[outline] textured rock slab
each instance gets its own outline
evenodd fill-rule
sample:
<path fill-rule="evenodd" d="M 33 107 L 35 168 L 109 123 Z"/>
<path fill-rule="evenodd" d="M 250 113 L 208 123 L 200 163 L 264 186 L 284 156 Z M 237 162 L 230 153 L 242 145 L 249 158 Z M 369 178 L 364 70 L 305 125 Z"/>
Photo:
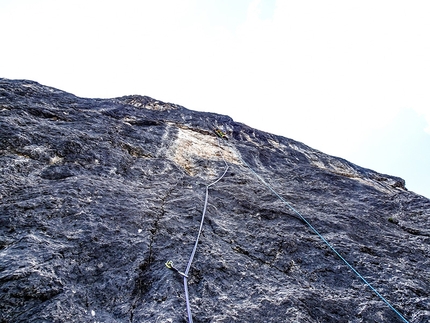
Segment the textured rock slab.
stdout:
<path fill-rule="evenodd" d="M 202 237 L 190 275 L 189 286 L 194 322 L 402 322 L 399 318 L 357 278 L 301 220 L 272 194 L 240 160 L 241 157 L 317 228 L 324 237 L 412 323 L 429 322 L 430 258 L 430 200 L 406 190 L 403 179 L 378 173 L 322 153 L 296 141 L 255 130 L 221 115 L 191 111 L 179 106 L 136 95 L 113 99 L 84 99 L 34 82 L 0 79 L 0 322 L 186 322 L 186 313 L 182 279 L 163 265 L 170 258 L 181 269 L 185 269 L 199 226 L 206 185 L 220 175 L 224 167 L 223 156 L 231 167 L 224 179 L 210 189 L 208 212 Z M 217 141 L 213 128 L 218 126 L 228 133 L 230 141 Z"/>

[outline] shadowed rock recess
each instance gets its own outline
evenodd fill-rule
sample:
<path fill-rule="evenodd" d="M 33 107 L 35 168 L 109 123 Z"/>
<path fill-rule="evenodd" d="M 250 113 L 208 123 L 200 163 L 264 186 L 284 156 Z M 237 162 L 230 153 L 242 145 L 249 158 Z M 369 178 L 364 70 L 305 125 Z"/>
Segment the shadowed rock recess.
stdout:
<path fill-rule="evenodd" d="M 194 322 L 402 322 L 398 315 L 362 282 L 298 216 L 285 205 L 242 163 L 240 157 L 311 223 L 356 270 L 366 278 L 409 322 L 425 323 L 430 321 L 430 200 L 406 190 L 403 179 L 378 173 L 313 149 L 297 141 L 256 130 L 222 115 L 192 111 L 180 106 L 137 95 L 110 99 L 86 99 L 30 81 L 0 79 L 0 322 L 188 322 L 182 277 L 164 265 L 170 259 L 181 271 L 185 270 L 199 228 L 207 185 L 220 176 L 225 167 L 222 155 L 230 167 L 223 179 L 209 189 L 209 201 L 201 238 L 189 276 L 189 293 Z M 218 142 L 214 128 L 221 128 L 230 139 Z"/>

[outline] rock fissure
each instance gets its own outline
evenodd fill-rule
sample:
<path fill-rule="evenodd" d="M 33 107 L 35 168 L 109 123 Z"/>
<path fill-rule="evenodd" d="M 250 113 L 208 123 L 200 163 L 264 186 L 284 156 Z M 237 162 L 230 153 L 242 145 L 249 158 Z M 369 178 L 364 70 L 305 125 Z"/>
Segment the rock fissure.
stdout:
<path fill-rule="evenodd" d="M 156 216 L 150 230 L 151 235 L 149 245 L 149 258 L 148 268 L 150 268 L 153 258 L 153 253 L 152 246 L 158 233 L 160 220 L 165 216 L 166 212 L 165 206 L 169 198 L 172 194 L 174 190 L 175 190 L 178 183 L 177 183 L 171 187 L 161 199 L 160 211 Z"/>

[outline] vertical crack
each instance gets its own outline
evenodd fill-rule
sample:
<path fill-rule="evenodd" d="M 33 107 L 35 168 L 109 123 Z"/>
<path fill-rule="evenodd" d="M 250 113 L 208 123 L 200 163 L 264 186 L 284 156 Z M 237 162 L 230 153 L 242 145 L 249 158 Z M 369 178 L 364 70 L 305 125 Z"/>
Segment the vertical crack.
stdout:
<path fill-rule="evenodd" d="M 134 312 L 137 307 L 142 295 L 146 293 L 151 287 L 152 283 L 152 279 L 148 274 L 154 261 L 154 243 L 159 230 L 159 223 L 161 219 L 165 216 L 166 212 L 165 207 L 169 198 L 173 192 L 176 188 L 179 182 L 179 179 L 178 182 L 170 187 L 166 193 L 161 199 L 160 213 L 158 212 L 153 222 L 149 231 L 151 235 L 150 238 L 148 250 L 148 255 L 140 265 L 138 269 L 139 271 L 138 277 L 135 280 L 135 286 L 131 296 L 135 295 L 134 296 L 129 313 L 129 322 L 132 323 L 134 320 Z"/>
<path fill-rule="evenodd" d="M 161 204 L 160 208 L 161 210 L 157 215 L 152 225 L 152 228 L 149 230 L 151 234 L 149 245 L 148 267 L 148 269 L 149 269 L 154 260 L 153 249 L 153 245 L 157 234 L 159 229 L 159 223 L 166 213 L 165 206 L 167 202 L 166 202 L 171 195 L 172 193 L 175 189 L 178 183 L 177 183 L 171 187 L 167 192 L 165 196 L 161 198 Z"/>

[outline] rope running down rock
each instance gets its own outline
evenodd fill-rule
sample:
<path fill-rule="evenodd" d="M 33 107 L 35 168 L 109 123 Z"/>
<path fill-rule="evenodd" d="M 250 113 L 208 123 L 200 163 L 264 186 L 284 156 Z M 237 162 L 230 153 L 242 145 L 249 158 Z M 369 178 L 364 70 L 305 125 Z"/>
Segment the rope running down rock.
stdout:
<path fill-rule="evenodd" d="M 405 323 L 409 323 L 402 315 L 399 311 L 398 311 L 377 291 L 357 270 L 344 258 L 337 252 L 334 248 L 314 227 L 289 203 L 273 189 L 271 185 L 264 181 L 264 179 L 255 172 L 249 165 L 249 164 L 244 161 L 238 152 L 235 148 L 230 146 L 236 153 L 238 157 L 247 168 L 250 169 L 253 174 L 268 188 L 286 205 L 296 214 L 300 217 L 301 220 L 307 224 L 310 228 L 343 262 L 363 281 L 374 293 L 394 311 Z"/>
<path fill-rule="evenodd" d="M 188 323 L 193 323 L 190 303 L 189 299 L 188 286 L 188 282 L 189 272 L 196 252 L 199 240 L 202 230 L 208 202 L 209 188 L 219 182 L 225 175 L 229 167 L 221 152 L 221 156 L 226 167 L 222 175 L 217 179 L 213 182 L 206 186 L 205 201 L 201 219 L 200 226 L 196 240 L 191 255 L 189 259 L 188 264 L 184 273 L 181 273 L 177 268 L 173 267 L 173 263 L 169 260 L 166 264 L 167 267 L 176 271 L 183 276 L 184 282 L 184 286 L 186 302 L 188 318 Z M 221 150 L 220 140 L 218 137 L 218 145 Z"/>

